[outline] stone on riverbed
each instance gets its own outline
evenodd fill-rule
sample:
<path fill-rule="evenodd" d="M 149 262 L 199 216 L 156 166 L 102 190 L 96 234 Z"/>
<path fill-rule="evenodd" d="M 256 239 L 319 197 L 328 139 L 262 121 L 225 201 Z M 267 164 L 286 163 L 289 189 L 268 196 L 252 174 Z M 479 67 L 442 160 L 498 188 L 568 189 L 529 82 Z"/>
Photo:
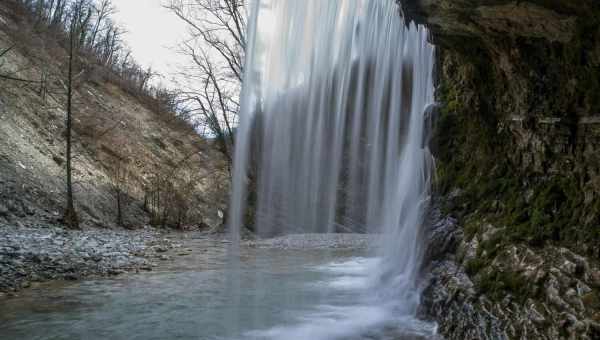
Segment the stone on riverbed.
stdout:
<path fill-rule="evenodd" d="M 251 247 L 266 248 L 289 249 L 293 250 L 312 249 L 365 249 L 378 240 L 377 235 L 355 234 L 294 234 L 268 239 L 248 241 L 244 243 Z"/>

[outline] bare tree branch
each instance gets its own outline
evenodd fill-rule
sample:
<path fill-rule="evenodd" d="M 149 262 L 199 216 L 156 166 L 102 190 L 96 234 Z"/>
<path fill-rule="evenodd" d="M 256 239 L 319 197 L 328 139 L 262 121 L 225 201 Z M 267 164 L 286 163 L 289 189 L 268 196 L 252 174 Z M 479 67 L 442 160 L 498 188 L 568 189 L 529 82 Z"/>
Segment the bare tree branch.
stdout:
<path fill-rule="evenodd" d="M 187 81 L 191 90 L 182 94 L 182 99 L 195 108 L 189 112 L 199 115 L 219 141 L 223 151 L 230 160 L 229 150 L 234 144 L 235 125 L 239 108 L 239 97 L 243 71 L 244 49 L 246 45 L 246 8 L 244 0 L 171 0 L 166 7 L 187 25 L 190 33 L 189 39 L 181 43 L 181 53 L 189 58 L 190 66 L 178 75 Z"/>

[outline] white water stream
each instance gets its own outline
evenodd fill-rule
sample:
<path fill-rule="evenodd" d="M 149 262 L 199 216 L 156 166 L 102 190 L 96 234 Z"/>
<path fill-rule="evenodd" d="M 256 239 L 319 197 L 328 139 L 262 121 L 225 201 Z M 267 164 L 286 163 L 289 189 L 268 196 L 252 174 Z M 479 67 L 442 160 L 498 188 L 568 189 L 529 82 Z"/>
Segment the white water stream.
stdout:
<path fill-rule="evenodd" d="M 434 102 L 433 76 L 434 48 L 427 40 L 428 34 L 424 28 L 405 24 L 394 0 L 301 0 L 255 0 L 252 6 L 240 125 L 238 129 L 230 223 L 233 238 L 232 259 L 238 255 L 237 241 L 243 224 L 249 181 L 255 191 L 255 227 L 258 234 L 265 237 L 296 233 L 366 232 L 381 235 L 381 240 L 374 250 L 372 259 L 332 266 L 330 270 L 360 271 L 360 275 L 345 275 L 336 283 L 342 288 L 355 289 L 356 301 L 348 306 L 318 305 L 294 323 L 270 329 L 251 332 L 245 335 L 276 339 L 337 339 L 369 333 L 371 328 L 403 324 L 402 329 L 424 328 L 415 317 L 420 297 L 418 278 L 422 252 L 421 229 L 429 197 L 432 159 L 427 147 L 426 108 Z M 236 277 L 231 276 L 231 285 L 234 292 Z M 289 299 L 294 299 L 294 292 L 290 292 Z"/>

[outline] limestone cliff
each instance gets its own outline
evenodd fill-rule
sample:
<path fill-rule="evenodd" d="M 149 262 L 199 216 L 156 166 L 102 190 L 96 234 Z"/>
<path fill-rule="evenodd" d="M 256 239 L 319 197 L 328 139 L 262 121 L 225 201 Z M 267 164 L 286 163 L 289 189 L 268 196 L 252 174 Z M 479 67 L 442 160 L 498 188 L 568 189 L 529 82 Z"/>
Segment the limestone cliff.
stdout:
<path fill-rule="evenodd" d="M 453 339 L 506 338 L 557 338 L 592 339 L 600 337 L 599 270 L 600 240 L 600 4 L 596 1 L 498 1 L 405 0 L 401 2 L 405 16 L 430 28 L 433 40 L 438 46 L 438 99 L 441 105 L 436 127 L 437 186 L 443 213 L 456 218 L 457 228 L 448 232 L 456 247 L 433 264 L 434 282 L 426 294 L 432 307 L 429 312 L 438 316 L 443 333 Z"/>

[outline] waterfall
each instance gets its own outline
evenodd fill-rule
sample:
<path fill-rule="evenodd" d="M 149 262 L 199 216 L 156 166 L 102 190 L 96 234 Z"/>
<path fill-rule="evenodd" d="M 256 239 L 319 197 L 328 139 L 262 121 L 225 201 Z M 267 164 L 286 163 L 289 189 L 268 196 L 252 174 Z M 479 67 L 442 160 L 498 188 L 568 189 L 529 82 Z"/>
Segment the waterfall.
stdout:
<path fill-rule="evenodd" d="M 247 56 L 235 155 L 233 190 L 229 219 L 235 245 L 239 239 L 240 228 L 244 225 L 246 201 L 251 201 L 254 208 L 254 224 L 257 234 L 266 237 L 294 233 L 368 232 L 382 236 L 376 251 L 380 259 L 371 276 L 380 301 L 402 301 L 393 308 L 401 308 L 405 314 L 414 314 L 419 301 L 417 278 L 421 255 L 420 232 L 428 200 L 432 163 L 427 144 L 426 108 L 434 102 L 433 76 L 434 48 L 427 40 L 428 34 L 425 28 L 403 22 L 395 0 L 370 1 L 366 0 L 326 1 L 320 0 L 255 0 L 251 7 Z M 247 192 L 253 193 L 249 200 Z"/>

